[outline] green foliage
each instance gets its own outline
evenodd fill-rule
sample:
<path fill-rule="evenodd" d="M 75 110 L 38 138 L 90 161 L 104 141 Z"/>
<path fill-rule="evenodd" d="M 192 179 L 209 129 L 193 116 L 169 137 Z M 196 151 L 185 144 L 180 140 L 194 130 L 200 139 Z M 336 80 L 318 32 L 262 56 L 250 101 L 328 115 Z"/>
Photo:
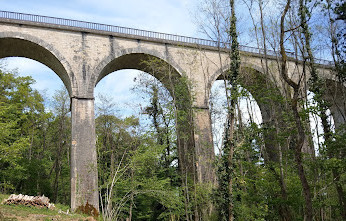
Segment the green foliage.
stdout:
<path fill-rule="evenodd" d="M 233 177 L 234 173 L 234 162 L 233 157 L 235 145 L 235 141 L 233 138 L 235 129 L 233 123 L 235 120 L 235 111 L 236 103 L 240 94 L 238 88 L 238 77 L 240 69 L 240 59 L 238 37 L 236 25 L 235 5 L 234 0 L 230 0 L 230 9 L 231 11 L 229 33 L 230 45 L 230 53 L 229 57 L 230 63 L 230 67 L 226 79 L 225 79 L 227 103 L 227 116 L 225 132 L 225 137 L 223 143 L 222 152 L 216 166 L 217 170 L 216 174 L 218 179 L 218 186 L 214 193 L 216 197 L 214 197 L 219 215 L 219 220 L 231 220 L 234 215 L 234 200 L 233 189 L 234 181 Z"/>
<path fill-rule="evenodd" d="M 16 183 L 28 175 L 24 172 L 28 169 L 24 163 L 29 153 L 31 156 L 32 143 L 34 142 L 35 134 L 36 119 L 39 118 L 43 108 L 42 99 L 37 91 L 32 90 L 29 85 L 33 83 L 33 81 L 30 77 L 18 77 L 13 74 L 0 71 L 0 107 L 0 123 L 1 127 L 0 150 L 0 167 L 2 168 L 0 172 L 1 181 L 0 185 L 3 191 L 14 190 L 16 189 L 15 183 Z"/>
<path fill-rule="evenodd" d="M 229 139 L 229 126 L 225 133 L 224 147 L 215 164 L 218 181 L 217 188 L 204 184 L 196 184 L 194 169 L 195 156 L 193 139 L 192 110 L 193 97 L 190 93 L 192 86 L 186 77 L 179 77 L 166 62 L 156 59 L 143 63 L 149 72 L 158 78 L 169 89 L 165 91 L 157 81 L 138 79 L 137 91 L 149 100 L 149 105 L 141 110 L 148 116 L 150 124 L 143 130 L 136 115 L 124 118 L 115 114 L 115 105 L 107 98 L 103 96 L 101 106 L 97 107 L 96 128 L 100 195 L 103 200 L 110 193 L 110 209 L 115 211 L 114 220 L 124 220 L 130 217 L 134 220 L 183 220 L 196 218 L 210 208 L 210 201 L 215 202 L 216 209 L 210 220 L 229 220 L 229 205 L 232 205 L 232 214 L 236 220 L 280 220 L 283 207 L 292 211 L 292 220 L 304 220 L 304 198 L 302 194 L 302 188 L 293 159 L 294 155 L 291 148 L 296 142 L 297 129 L 291 112 L 287 111 L 287 102 L 275 87 L 263 87 L 268 82 L 252 70 L 248 78 L 239 78 L 240 58 L 238 48 L 235 16 L 231 16 L 229 35 L 232 43 L 230 53 L 231 67 L 227 77 L 228 82 L 229 116 L 237 117 L 236 109 L 239 98 L 248 96 L 248 92 L 239 88 L 237 84 L 252 85 L 247 88 L 257 101 L 274 108 L 280 118 L 277 125 L 268 121 L 259 126 L 253 122 L 245 123 L 237 119 L 233 129 L 233 138 Z M 34 195 L 44 194 L 56 202 L 69 203 L 70 180 L 69 159 L 71 130 L 70 125 L 68 94 L 63 90 L 58 91 L 54 97 L 54 105 L 48 111 L 40 94 L 31 88 L 34 81 L 28 77 L 19 77 L 14 74 L 0 72 L 0 187 L 2 192 L 15 192 Z M 321 218 L 320 211 L 324 211 L 324 220 L 340 220 L 342 212 L 338 199 L 338 192 L 334 184 L 339 184 L 345 190 L 346 174 L 345 147 L 345 128 L 329 132 L 331 137 L 322 144 L 318 154 L 313 159 L 308 155 L 304 156 L 303 165 L 314 193 L 313 206 L 316 219 Z M 305 124 L 305 133 L 309 135 L 308 124 L 309 114 L 320 115 L 328 106 L 323 100 L 322 80 L 316 79 L 310 85 L 313 91 L 318 92 L 315 96 L 316 106 L 304 106 L 305 102 L 301 101 L 300 117 Z M 267 146 L 272 147 L 274 153 L 280 156 L 280 160 L 273 162 L 266 160 L 268 153 Z M 185 170 L 178 167 L 187 162 L 193 162 L 184 168 L 193 167 Z M 302 7 L 304 16 L 310 17 L 307 7 Z M 282 177 L 287 197 L 283 197 L 283 189 L 280 183 Z M 254 78 L 264 84 L 255 84 L 251 82 Z M 311 38 L 310 33 L 306 33 L 305 39 Z M 185 158 L 178 159 L 178 152 Z M 334 173 L 341 175 L 335 179 Z M 207 218 L 199 217 L 202 221 Z"/>
<path fill-rule="evenodd" d="M 101 104 L 98 108 L 98 116 L 96 120 L 97 145 L 98 149 L 99 167 L 99 181 L 101 197 L 104 198 L 107 194 L 111 194 L 111 210 L 116 211 L 113 219 L 120 220 L 130 217 L 135 220 L 178 220 L 183 219 L 185 212 L 183 191 L 180 181 L 180 176 L 178 172 L 176 139 L 177 139 L 175 124 L 176 119 L 185 118 L 185 115 L 176 112 L 176 108 L 183 103 L 172 106 L 172 102 L 179 102 L 172 99 L 158 82 L 144 76 L 135 80 L 140 83 L 133 89 L 150 102 L 149 105 L 143 109 L 145 114 L 147 114 L 151 122 L 146 130 L 140 130 L 137 118 L 133 116 L 125 118 L 117 117 L 113 111 L 111 111 L 114 106 L 111 101 L 106 98 L 102 98 Z M 181 84 L 177 83 L 170 92 L 176 94 L 181 93 Z M 113 179 L 115 181 L 112 192 L 110 192 Z M 146 64 L 156 67 L 155 63 Z"/>
<path fill-rule="evenodd" d="M 118 219 L 127 218 L 130 212 L 135 220 L 166 220 L 170 217 L 180 217 L 183 213 L 183 206 L 179 187 L 172 186 L 172 180 L 167 175 L 163 156 L 166 146 L 157 144 L 155 139 L 150 136 L 139 137 L 134 134 L 128 134 L 124 128 L 118 128 L 118 132 L 122 131 L 121 137 L 122 143 L 117 147 L 117 151 L 113 153 L 112 157 L 117 159 L 113 166 L 120 167 L 120 173 L 116 174 L 116 182 L 114 188 L 113 202 L 112 205 L 119 210 Z M 109 151 L 100 151 L 106 146 L 99 146 L 99 157 L 103 159 L 103 164 L 99 164 L 101 175 L 100 184 L 102 188 L 101 193 L 105 191 L 105 187 L 110 184 L 113 178 L 109 172 L 111 163 L 109 161 L 110 155 Z M 121 120 L 114 116 L 111 118 L 117 122 L 117 126 L 122 125 L 135 126 L 134 121 L 128 118 Z M 130 211 L 131 207 L 136 207 L 134 209 Z M 99 140 L 102 137 L 98 136 Z M 99 122 L 100 116 L 97 120 Z"/>
<path fill-rule="evenodd" d="M 66 111 L 63 116 L 59 115 L 59 110 L 54 114 L 46 111 L 44 105 L 44 100 L 38 91 L 32 89 L 31 86 L 35 81 L 29 77 L 20 77 L 15 74 L 0 71 L 0 123 L 1 127 L 0 138 L 0 187 L 2 192 L 9 193 L 13 192 L 32 195 L 43 194 L 51 198 L 54 202 L 59 201 L 69 203 L 69 166 L 65 157 L 69 150 L 68 146 L 70 130 L 65 127 L 61 128 L 61 119 L 65 118 L 65 125 L 69 125 L 69 118 Z M 65 150 L 57 154 L 55 146 L 56 147 L 63 143 Z M 53 177 L 55 177 L 55 183 L 60 183 L 61 188 L 53 185 Z M 60 135 L 65 135 L 64 140 Z M 61 168 L 55 171 L 54 168 Z M 59 199 L 53 196 L 59 196 Z M 54 103 L 58 104 L 59 100 Z"/>

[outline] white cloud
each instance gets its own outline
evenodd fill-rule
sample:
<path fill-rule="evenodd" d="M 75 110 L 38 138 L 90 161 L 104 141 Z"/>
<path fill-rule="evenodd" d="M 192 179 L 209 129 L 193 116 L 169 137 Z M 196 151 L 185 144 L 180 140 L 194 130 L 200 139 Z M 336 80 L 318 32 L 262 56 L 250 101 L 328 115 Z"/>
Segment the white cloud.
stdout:
<path fill-rule="evenodd" d="M 5 68 L 10 71 L 15 70 L 21 76 L 30 76 L 37 82 L 31 86 L 34 87 L 32 88 L 42 91 L 46 90 L 48 96 L 52 96 L 56 90 L 61 88 L 63 84 L 62 80 L 48 67 L 36 61 L 26 58 L 12 57 L 5 59 Z"/>
<path fill-rule="evenodd" d="M 148 1 L 136 0 L 119 1 L 109 0 L 100 0 L 96 1 L 92 0 L 51 1 L 36 0 L 30 1 L 18 0 L 6 1 L 0 0 L 2 6 L 2 10 L 5 10 L 28 13 L 82 20 L 113 25 L 130 27 L 155 31 L 184 35 L 193 35 L 197 33 L 194 25 L 191 21 L 188 8 L 198 0 L 152 0 Z"/>
<path fill-rule="evenodd" d="M 101 80 L 97 85 L 95 89 L 96 94 L 103 91 L 107 93 L 108 94 L 115 94 L 115 95 L 123 92 L 134 86 L 134 82 L 133 79 L 141 72 L 137 70 L 119 70 L 108 75 Z"/>

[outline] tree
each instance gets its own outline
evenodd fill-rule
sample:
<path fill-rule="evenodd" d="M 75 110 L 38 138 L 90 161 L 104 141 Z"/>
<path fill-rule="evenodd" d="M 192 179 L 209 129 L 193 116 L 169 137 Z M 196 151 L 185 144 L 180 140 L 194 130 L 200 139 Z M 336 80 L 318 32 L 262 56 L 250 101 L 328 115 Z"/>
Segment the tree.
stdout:
<path fill-rule="evenodd" d="M 182 189 L 177 181 L 178 177 L 178 171 L 176 163 L 176 157 L 175 142 L 176 136 L 172 134 L 172 122 L 173 117 L 170 108 L 169 104 L 164 102 L 162 95 L 166 93 L 156 82 L 141 76 L 135 80 L 140 83 L 134 89 L 139 96 L 148 98 L 150 102 L 148 107 L 143 108 L 144 113 L 149 115 L 152 121 L 150 128 L 152 129 L 139 130 L 138 118 L 133 116 L 122 119 L 116 116 L 114 110 L 115 104 L 107 98 L 103 97 L 99 106 L 98 104 L 98 116 L 96 120 L 96 124 L 98 139 L 97 143 L 99 156 L 100 191 L 101 198 L 106 198 L 106 205 L 102 208 L 106 217 L 111 218 L 119 219 L 127 217 L 130 220 L 155 220 L 178 219 L 183 216 L 184 212 L 182 192 Z"/>
<path fill-rule="evenodd" d="M 287 57 L 284 44 L 285 32 L 286 32 L 285 25 L 285 18 L 288 11 L 290 7 L 291 1 L 287 0 L 286 4 L 281 16 L 280 27 L 280 52 L 282 61 L 281 62 L 281 69 L 280 73 L 285 82 L 293 89 L 293 94 L 292 98 L 288 98 L 290 102 L 291 108 L 293 115 L 295 124 L 297 131 L 297 139 L 296 143 L 294 147 L 294 153 L 295 159 L 297 166 L 299 177 L 301 181 L 303 188 L 305 203 L 305 220 L 312 220 L 313 216 L 312 203 L 312 197 L 311 193 L 310 186 L 307 180 L 302 160 L 302 148 L 304 144 L 305 139 L 305 135 L 303 123 L 300 116 L 299 109 L 299 102 L 300 78 L 298 83 L 294 82 L 291 78 L 288 77 L 287 68 Z"/>
<path fill-rule="evenodd" d="M 240 64 L 239 45 L 237 37 L 236 20 L 234 0 L 230 0 L 230 7 L 231 11 L 229 32 L 230 46 L 230 69 L 225 79 L 227 104 L 227 119 L 225 131 L 225 135 L 220 162 L 217 170 L 218 180 L 218 184 L 219 186 L 217 190 L 218 197 L 216 200 L 218 208 L 220 220 L 234 220 L 233 185 L 234 185 L 233 174 L 233 170 L 234 166 L 233 157 L 235 145 L 234 135 L 235 125 L 235 114 L 236 104 L 238 97 L 238 79 Z"/>
<path fill-rule="evenodd" d="M 1 83 L 0 94 L 0 103 L 1 107 L 0 116 L 0 123 L 2 127 L 0 142 L 1 159 L 0 157 L 1 171 L 1 187 L 4 192 L 12 191 L 19 192 L 25 192 L 31 194 L 44 191 L 50 193 L 45 162 L 40 160 L 42 157 L 41 129 L 49 114 L 45 113 L 42 96 L 37 91 L 32 89 L 33 79 L 29 77 L 20 77 L 12 73 L 0 71 L 0 79 Z"/>
<path fill-rule="evenodd" d="M 48 126 L 50 135 L 50 144 L 52 147 L 52 154 L 54 158 L 54 162 L 51 169 L 51 174 L 54 174 L 53 182 L 52 186 L 53 190 L 53 202 L 60 202 L 69 203 L 69 195 L 70 187 L 69 189 L 70 174 L 69 170 L 70 166 L 70 159 L 69 155 L 70 151 L 71 128 L 70 105 L 70 99 L 67 91 L 65 88 L 61 88 L 54 93 L 52 105 L 54 117 Z"/>

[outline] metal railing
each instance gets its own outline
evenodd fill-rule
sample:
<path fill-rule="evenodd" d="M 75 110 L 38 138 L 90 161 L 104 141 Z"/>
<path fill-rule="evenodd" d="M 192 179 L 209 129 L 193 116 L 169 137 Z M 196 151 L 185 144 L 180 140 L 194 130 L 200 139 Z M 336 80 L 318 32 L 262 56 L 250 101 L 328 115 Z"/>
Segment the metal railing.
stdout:
<path fill-rule="evenodd" d="M 137 36 L 154 39 L 164 40 L 172 42 L 193 44 L 218 48 L 224 48 L 229 49 L 229 44 L 217 42 L 217 41 L 210 40 L 191 37 L 177 35 L 137 29 L 124 27 L 109 25 L 97 23 L 68 19 L 45 16 L 29 14 L 15 12 L 3 11 L 0 10 L 0 18 L 11 19 L 16 20 L 33 22 L 63 26 L 79 28 L 116 33 Z M 265 51 L 262 49 L 248 46 L 240 45 L 239 50 L 243 51 L 263 55 Z M 334 63 L 327 60 L 319 59 L 315 59 L 316 63 L 324 65 L 331 65 Z M 280 56 L 278 53 L 272 50 L 267 50 L 267 54 L 271 56 Z M 295 53 L 287 52 L 288 56 L 295 58 Z M 301 56 L 297 57 L 302 60 Z"/>

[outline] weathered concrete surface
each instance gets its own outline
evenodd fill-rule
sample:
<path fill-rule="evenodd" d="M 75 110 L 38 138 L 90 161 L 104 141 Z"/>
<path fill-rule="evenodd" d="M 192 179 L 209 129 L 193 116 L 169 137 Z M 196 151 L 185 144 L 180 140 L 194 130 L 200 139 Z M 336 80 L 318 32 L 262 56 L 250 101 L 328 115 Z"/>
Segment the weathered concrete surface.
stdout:
<path fill-rule="evenodd" d="M 216 183 L 215 171 L 213 166 L 215 157 L 214 152 L 211 123 L 211 118 L 209 108 L 198 108 L 194 107 L 194 120 L 195 134 L 194 132 L 196 151 L 195 149 L 196 155 L 196 167 L 197 179 L 200 181 L 205 181 L 209 182 L 213 184 Z"/>
<path fill-rule="evenodd" d="M 99 204 L 98 195 L 97 168 L 97 164 L 95 131 L 94 110 L 94 100 L 92 99 L 77 98 L 73 97 L 71 100 L 72 112 L 72 134 L 71 157 L 71 206 L 72 210 L 81 209 L 80 206 L 84 206 L 88 204 L 94 207 L 98 212 Z"/>
<path fill-rule="evenodd" d="M 130 68 L 148 71 L 141 61 L 153 57 L 160 59 L 174 69 L 175 77 L 186 76 L 192 84 L 191 91 L 194 97 L 193 103 L 194 111 L 194 137 L 190 139 L 196 142 L 190 147 L 194 149 L 196 162 L 190 162 L 196 166 L 197 177 L 201 183 L 213 179 L 213 170 L 211 165 L 214 155 L 212 144 L 209 104 L 209 97 L 211 88 L 214 82 L 221 77 L 229 67 L 227 51 L 219 52 L 214 48 L 174 42 L 92 30 L 62 26 L 10 20 L 0 18 L 0 58 L 15 56 L 30 58 L 47 65 L 63 80 L 72 100 L 72 138 L 71 193 L 71 203 L 72 209 L 76 209 L 87 202 L 98 209 L 97 180 L 97 163 L 95 142 L 94 109 L 93 101 L 95 85 L 104 77 L 113 71 Z M 284 83 L 280 77 L 275 57 L 269 57 L 269 64 L 270 72 L 264 76 L 262 57 L 260 55 L 241 52 L 241 75 L 244 87 L 255 91 L 262 88 L 258 86 L 264 79 L 276 88 L 275 93 L 285 95 L 286 91 Z M 331 109 L 337 126 L 345 121 L 346 108 L 343 101 L 338 100 L 339 94 L 332 103 Z M 258 101 L 265 122 L 273 123 L 273 105 L 269 106 L 261 98 L 261 94 L 254 98 Z M 319 65 L 318 71 L 321 77 L 335 83 L 335 77 L 329 67 Z M 300 67 L 295 65 L 295 61 L 291 60 L 288 65 L 289 75 L 297 81 Z M 164 82 L 164 73 L 151 73 L 163 82 L 166 87 L 170 88 L 169 82 Z"/>

